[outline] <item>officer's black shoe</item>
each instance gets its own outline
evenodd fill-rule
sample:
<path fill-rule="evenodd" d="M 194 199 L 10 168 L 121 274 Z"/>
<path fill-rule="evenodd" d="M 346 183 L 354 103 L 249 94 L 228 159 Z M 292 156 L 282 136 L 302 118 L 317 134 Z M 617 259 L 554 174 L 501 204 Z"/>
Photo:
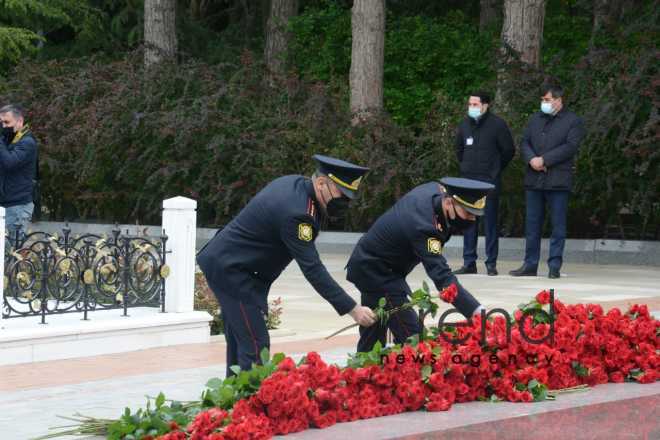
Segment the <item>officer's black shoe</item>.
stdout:
<path fill-rule="evenodd" d="M 520 268 L 510 271 L 509 274 L 516 277 L 521 276 L 536 276 L 537 274 L 537 268 L 536 268 L 523 264 Z"/>
<path fill-rule="evenodd" d="M 495 266 L 487 266 L 487 274 L 490 276 L 497 276 L 498 274 L 498 272 Z"/>
<path fill-rule="evenodd" d="M 560 273 L 559 269 L 554 268 L 550 268 L 548 276 L 548 278 L 552 279 L 556 279 L 560 278 Z"/>
<path fill-rule="evenodd" d="M 453 272 L 454 275 L 467 274 L 477 274 L 477 269 L 476 265 L 472 265 L 468 266 L 463 266 L 460 268 L 454 271 Z"/>

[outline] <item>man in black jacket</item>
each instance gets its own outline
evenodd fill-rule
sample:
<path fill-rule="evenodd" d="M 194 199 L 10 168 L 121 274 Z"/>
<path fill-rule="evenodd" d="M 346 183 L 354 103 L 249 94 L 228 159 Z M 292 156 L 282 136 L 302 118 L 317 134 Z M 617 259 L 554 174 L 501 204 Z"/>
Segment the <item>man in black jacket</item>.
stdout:
<path fill-rule="evenodd" d="M 575 159 L 579 145 L 585 134 L 582 118 L 563 107 L 563 90 L 559 85 L 546 84 L 542 87 L 541 98 L 541 111 L 534 114 L 526 127 L 521 145 L 521 155 L 527 167 L 524 181 L 526 192 L 526 243 L 524 263 L 521 267 L 509 273 L 514 276 L 536 276 L 540 255 L 541 237 L 546 205 L 549 211 L 552 225 L 548 263 L 549 271 L 548 278 L 559 278 L 566 235 L 566 223 L 569 195 L 572 185 Z"/>
<path fill-rule="evenodd" d="M 1 201 L 0 205 L 6 209 L 5 215 L 6 229 L 12 234 L 20 227 L 24 234 L 34 208 L 33 197 L 34 184 L 36 176 L 37 143 L 24 119 L 24 111 L 16 105 L 8 105 L 0 108 L 0 120 L 2 124 L 2 135 L 0 135 L 0 181 L 2 188 L 0 192 Z"/>
<path fill-rule="evenodd" d="M 485 213 L 486 265 L 488 275 L 497 275 L 496 265 L 498 254 L 499 234 L 498 219 L 499 197 L 502 172 L 514 156 L 515 149 L 511 132 L 505 121 L 489 110 L 490 96 L 484 92 L 477 92 L 470 95 L 468 102 L 468 116 L 459 124 L 456 140 L 456 151 L 462 177 L 486 182 L 495 185 L 495 190 L 488 194 Z M 478 220 L 474 225 L 464 231 L 463 267 L 453 272 L 457 274 L 477 274 L 476 262 L 477 258 Z"/>

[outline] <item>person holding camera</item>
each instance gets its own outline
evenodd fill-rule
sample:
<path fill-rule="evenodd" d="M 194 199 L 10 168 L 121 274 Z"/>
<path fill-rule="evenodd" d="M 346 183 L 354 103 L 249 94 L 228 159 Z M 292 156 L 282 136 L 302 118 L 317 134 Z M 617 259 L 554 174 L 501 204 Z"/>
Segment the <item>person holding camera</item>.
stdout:
<path fill-rule="evenodd" d="M 0 121 L 2 125 L 2 133 L 0 137 L 0 206 L 5 208 L 5 220 L 6 228 L 12 237 L 19 228 L 24 234 L 31 219 L 34 208 L 33 194 L 36 178 L 38 145 L 29 127 L 25 122 L 25 115 L 22 108 L 12 104 L 0 108 Z"/>

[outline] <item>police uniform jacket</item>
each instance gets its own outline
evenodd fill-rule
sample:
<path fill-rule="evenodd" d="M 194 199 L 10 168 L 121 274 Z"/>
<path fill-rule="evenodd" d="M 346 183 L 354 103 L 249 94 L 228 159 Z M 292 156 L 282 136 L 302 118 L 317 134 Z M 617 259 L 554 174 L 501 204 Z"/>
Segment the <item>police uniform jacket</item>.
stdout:
<path fill-rule="evenodd" d="M 448 265 L 442 253 L 442 247 L 449 239 L 451 235 L 443 215 L 441 208 L 443 194 L 437 182 L 430 182 L 417 187 L 402 197 L 398 202 L 379 218 L 357 244 L 347 265 L 347 279 L 356 285 L 361 292 L 380 296 L 385 295 L 410 294 L 410 289 L 405 280 L 406 276 L 421 262 L 439 291 L 455 282 L 460 292 L 454 304 L 460 312 L 468 317 L 479 304 L 460 284 Z"/>
<path fill-rule="evenodd" d="M 351 311 L 356 303 L 332 278 L 321 261 L 314 243 L 319 231 L 318 205 L 311 180 L 303 176 L 289 175 L 274 180 L 256 195 L 234 219 L 224 228 L 199 252 L 197 260 L 211 287 L 217 295 L 231 295 L 240 300 L 254 303 L 266 310 L 269 287 L 293 259 L 298 263 L 305 277 L 319 294 L 330 303 L 340 315 Z"/>

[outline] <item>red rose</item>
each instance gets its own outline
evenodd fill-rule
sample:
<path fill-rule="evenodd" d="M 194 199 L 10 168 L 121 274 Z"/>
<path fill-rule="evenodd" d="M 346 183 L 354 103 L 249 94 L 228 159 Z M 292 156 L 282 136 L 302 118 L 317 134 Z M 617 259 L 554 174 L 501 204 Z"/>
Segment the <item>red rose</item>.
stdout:
<path fill-rule="evenodd" d="M 617 372 L 610 373 L 609 377 L 610 381 L 616 383 L 620 383 L 624 382 L 624 375 L 619 371 L 615 371 Z"/>
<path fill-rule="evenodd" d="M 543 290 L 536 295 L 536 301 L 540 304 L 549 304 L 550 300 L 550 292 L 546 290 Z"/>
<path fill-rule="evenodd" d="M 263 404 L 267 404 L 272 403 L 276 396 L 276 391 L 274 386 L 272 382 L 268 382 L 264 381 L 259 389 L 257 395 L 259 399 Z"/>
<path fill-rule="evenodd" d="M 647 384 L 655 382 L 658 379 L 657 374 L 654 370 L 648 370 L 650 371 L 646 371 L 641 375 L 637 377 L 637 382 L 641 383 L 642 384 Z"/>
<path fill-rule="evenodd" d="M 514 317 L 516 321 L 516 322 L 520 322 L 523 317 L 523 313 L 521 310 L 517 309 L 514 313 Z"/>
<path fill-rule="evenodd" d="M 447 287 L 443 289 L 440 293 L 440 298 L 445 302 L 449 303 L 453 303 L 458 295 L 458 291 L 457 287 L 455 283 L 452 283 Z"/>
<path fill-rule="evenodd" d="M 281 361 L 278 365 L 278 370 L 281 371 L 292 371 L 296 369 L 296 365 L 294 361 L 289 357 L 286 357 L 285 359 Z"/>

